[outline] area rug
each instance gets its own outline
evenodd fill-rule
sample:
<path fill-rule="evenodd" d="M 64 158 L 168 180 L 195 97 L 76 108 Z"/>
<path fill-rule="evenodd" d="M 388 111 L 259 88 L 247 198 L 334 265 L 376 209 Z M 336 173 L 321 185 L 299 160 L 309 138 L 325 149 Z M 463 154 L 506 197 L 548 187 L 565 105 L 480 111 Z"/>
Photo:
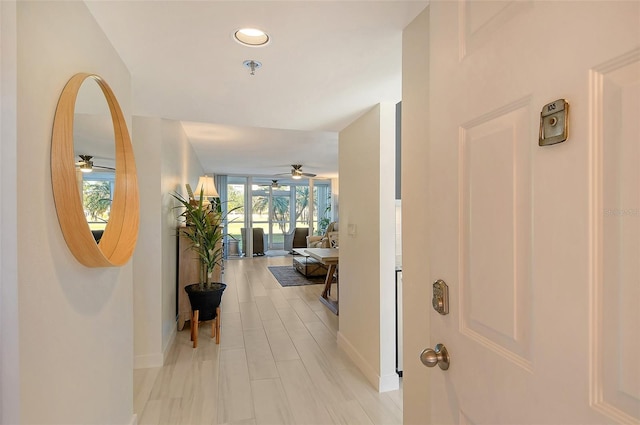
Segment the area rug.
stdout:
<path fill-rule="evenodd" d="M 325 278 L 324 276 L 312 277 L 307 278 L 293 268 L 293 266 L 269 266 L 268 268 L 282 287 L 294 286 L 298 286 L 318 284 L 324 283 Z"/>

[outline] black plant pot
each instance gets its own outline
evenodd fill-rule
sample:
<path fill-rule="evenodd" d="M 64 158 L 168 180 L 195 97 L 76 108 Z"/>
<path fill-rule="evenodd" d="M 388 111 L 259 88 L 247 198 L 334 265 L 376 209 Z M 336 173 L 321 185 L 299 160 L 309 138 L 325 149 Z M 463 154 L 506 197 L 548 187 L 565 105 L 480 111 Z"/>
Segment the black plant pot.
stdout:
<path fill-rule="evenodd" d="M 227 284 L 215 282 L 217 283 L 210 283 L 207 285 L 198 283 L 185 286 L 185 290 L 188 295 L 192 310 L 198 310 L 199 314 L 198 321 L 206 321 L 216 319 L 216 309 L 220 305 L 223 292 L 226 288 Z"/>

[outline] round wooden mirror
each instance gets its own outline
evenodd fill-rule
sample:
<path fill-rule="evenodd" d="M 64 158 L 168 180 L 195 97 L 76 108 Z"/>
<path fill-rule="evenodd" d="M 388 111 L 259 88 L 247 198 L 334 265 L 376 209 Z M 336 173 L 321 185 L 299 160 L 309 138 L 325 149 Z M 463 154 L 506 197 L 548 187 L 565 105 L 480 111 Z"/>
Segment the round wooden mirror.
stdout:
<path fill-rule="evenodd" d="M 51 164 L 53 192 L 58 219 L 67 245 L 77 260 L 87 267 L 106 267 L 123 265 L 128 261 L 134 250 L 137 239 L 139 223 L 139 200 L 135 162 L 130 138 L 124 117 L 116 98 L 108 84 L 99 75 L 84 73 L 73 75 L 66 85 L 59 99 L 55 114 L 52 137 Z M 115 187 L 111 204 L 109 220 L 99 243 L 97 243 L 87 221 L 79 193 L 76 175 L 76 165 L 77 159 L 74 155 L 74 120 L 76 99 L 81 86 L 86 79 L 93 79 L 98 85 L 103 93 L 109 108 L 113 125 L 115 152 Z"/>

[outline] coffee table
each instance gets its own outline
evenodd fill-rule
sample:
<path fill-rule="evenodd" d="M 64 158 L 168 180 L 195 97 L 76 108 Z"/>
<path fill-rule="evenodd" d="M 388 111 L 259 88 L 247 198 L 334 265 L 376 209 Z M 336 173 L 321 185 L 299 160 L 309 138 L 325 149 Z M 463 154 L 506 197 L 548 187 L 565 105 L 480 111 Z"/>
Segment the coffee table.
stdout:
<path fill-rule="evenodd" d="M 305 252 L 306 248 L 296 248 L 296 249 L 291 250 L 297 254 L 293 256 L 293 267 L 300 273 L 306 277 L 326 276 L 327 272 L 327 266 L 321 262 L 315 259 Z"/>

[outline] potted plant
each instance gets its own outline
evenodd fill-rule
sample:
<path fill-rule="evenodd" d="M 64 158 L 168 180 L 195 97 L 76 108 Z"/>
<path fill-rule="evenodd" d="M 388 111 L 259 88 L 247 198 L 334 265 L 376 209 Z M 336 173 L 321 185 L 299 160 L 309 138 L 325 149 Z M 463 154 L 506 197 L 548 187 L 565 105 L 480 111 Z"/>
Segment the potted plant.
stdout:
<path fill-rule="evenodd" d="M 215 208 L 211 208 L 208 203 L 203 202 L 202 197 L 199 201 L 184 198 L 180 193 L 171 194 L 180 204 L 177 208 L 184 209 L 178 217 L 182 217 L 186 225 L 179 228 L 179 233 L 186 238 L 192 243 L 190 248 L 198 257 L 200 266 L 199 275 L 199 283 L 204 286 L 208 286 L 210 277 L 216 265 L 222 266 L 222 257 L 223 253 L 222 249 L 223 229 L 222 225 L 224 220 L 222 213 Z"/>
<path fill-rule="evenodd" d="M 183 210 L 179 215 L 185 222 L 186 226 L 178 228 L 178 232 L 191 242 L 190 249 L 197 255 L 199 262 L 199 281 L 185 287 L 193 311 L 192 322 L 192 339 L 197 347 L 197 322 L 202 321 L 215 320 L 212 326 L 212 338 L 214 335 L 219 343 L 219 307 L 223 291 L 227 288 L 225 283 L 219 282 L 211 282 L 210 279 L 216 265 L 222 268 L 223 250 L 222 241 L 224 237 L 223 227 L 227 214 L 237 208 L 233 209 L 225 214 L 221 210 L 219 202 L 213 204 L 205 203 L 201 192 L 200 200 L 187 199 L 177 192 L 171 195 L 181 204 L 176 207 Z"/>

